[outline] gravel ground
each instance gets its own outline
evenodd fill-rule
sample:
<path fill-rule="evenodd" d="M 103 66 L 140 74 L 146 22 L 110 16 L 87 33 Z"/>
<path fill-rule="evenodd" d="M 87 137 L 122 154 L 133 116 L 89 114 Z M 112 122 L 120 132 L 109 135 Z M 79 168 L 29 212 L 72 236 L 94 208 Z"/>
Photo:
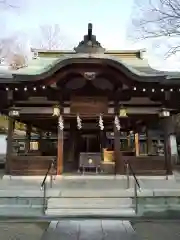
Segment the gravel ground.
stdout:
<path fill-rule="evenodd" d="M 43 233 L 48 226 L 48 223 L 36 223 L 38 224 L 30 223 L 0 223 L 0 239 L 3 240 L 40 240 L 42 236 Z"/>
<path fill-rule="evenodd" d="M 139 237 L 140 240 L 180 240 L 180 222 L 136 222 L 138 223 L 133 223 L 132 225 L 134 229 L 137 233 Z"/>

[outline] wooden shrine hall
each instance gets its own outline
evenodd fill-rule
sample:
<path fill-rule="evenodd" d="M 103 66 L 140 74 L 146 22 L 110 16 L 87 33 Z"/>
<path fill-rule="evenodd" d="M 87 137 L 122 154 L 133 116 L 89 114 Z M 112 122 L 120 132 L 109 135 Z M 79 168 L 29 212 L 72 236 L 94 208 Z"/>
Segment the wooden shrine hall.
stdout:
<path fill-rule="evenodd" d="M 87 34 L 73 51 L 45 51 L 33 49 L 33 59 L 29 61 L 27 65 L 21 65 L 16 61 L 7 69 L 0 65 L 0 90 L 1 94 L 0 109 L 2 114 L 8 116 L 7 156 L 6 161 L 6 174 L 13 175 L 44 175 L 47 171 L 49 164 L 55 159 L 54 173 L 58 175 L 63 174 L 78 174 L 82 168 L 87 168 L 87 173 L 91 171 L 100 174 L 125 174 L 125 165 L 128 160 L 136 174 L 147 175 L 160 175 L 171 174 L 174 167 L 178 164 L 176 140 L 174 130 L 172 115 L 178 113 L 180 108 L 180 76 L 176 73 L 158 71 L 151 68 L 144 56 L 144 50 L 106 51 L 96 39 L 92 32 L 92 24 L 89 24 Z M 26 126 L 25 134 L 21 136 L 14 135 L 15 120 L 22 123 Z"/>

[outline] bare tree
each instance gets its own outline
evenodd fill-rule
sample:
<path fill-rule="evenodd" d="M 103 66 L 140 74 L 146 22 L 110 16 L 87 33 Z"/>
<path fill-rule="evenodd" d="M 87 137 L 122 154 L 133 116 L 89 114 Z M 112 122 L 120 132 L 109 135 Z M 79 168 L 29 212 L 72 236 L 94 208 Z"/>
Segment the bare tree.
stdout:
<path fill-rule="evenodd" d="M 50 50 L 57 50 L 61 48 L 61 37 L 62 39 L 60 27 L 58 24 L 51 25 L 45 24 L 47 25 L 41 25 L 40 28 L 40 34 L 39 45 L 38 43 L 39 48 Z"/>
<path fill-rule="evenodd" d="M 13 34 L 9 37 L 1 39 L 0 40 L 0 55 L 1 65 L 3 62 L 7 65 L 11 66 L 11 67 L 16 69 L 27 66 L 29 59 L 31 59 L 32 58 L 31 47 L 26 36 L 21 33 L 18 32 Z"/>
<path fill-rule="evenodd" d="M 12 11 L 16 10 L 20 9 L 20 8 L 22 5 L 22 1 L 20 0 L 15 0 L 17 1 L 11 0 L 0 0 L 0 10 L 14 10 Z"/>
<path fill-rule="evenodd" d="M 180 49 L 180 0 L 136 0 L 135 2 L 136 10 L 135 10 L 132 18 L 133 32 L 133 37 L 140 39 L 155 39 L 160 42 L 166 43 L 166 45 L 169 49 L 167 56 L 177 53 Z"/>

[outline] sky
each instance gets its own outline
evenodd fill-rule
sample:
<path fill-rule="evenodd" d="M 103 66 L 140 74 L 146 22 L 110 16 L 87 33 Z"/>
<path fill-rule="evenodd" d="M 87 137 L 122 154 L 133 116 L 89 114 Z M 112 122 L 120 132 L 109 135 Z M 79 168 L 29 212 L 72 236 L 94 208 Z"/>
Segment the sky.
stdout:
<path fill-rule="evenodd" d="M 93 25 L 93 33 L 97 36 L 97 40 L 102 44 L 102 46 L 109 50 L 116 50 L 148 48 L 148 54 L 147 54 L 150 64 L 154 67 L 160 69 L 168 68 L 168 70 L 179 68 L 180 65 L 174 57 L 164 62 L 161 57 L 161 53 L 156 50 L 151 43 L 142 41 L 136 42 L 128 38 L 128 31 L 130 31 L 131 17 L 134 10 L 134 0 L 83 0 L 68 0 L 64 1 L 60 0 L 16 0 L 17 1 L 9 0 L 9 1 L 18 3 L 21 8 L 16 11 L 5 9 L 1 13 L 0 19 L 4 18 L 0 25 L 1 28 L 5 23 L 6 29 L 5 34 L 9 34 L 14 31 L 22 31 L 27 34 L 36 35 L 38 30 L 38 25 L 59 23 L 61 29 L 63 42 L 63 49 L 71 49 L 78 44 L 78 42 L 82 40 L 83 36 L 87 33 L 87 25 L 90 21 Z"/>

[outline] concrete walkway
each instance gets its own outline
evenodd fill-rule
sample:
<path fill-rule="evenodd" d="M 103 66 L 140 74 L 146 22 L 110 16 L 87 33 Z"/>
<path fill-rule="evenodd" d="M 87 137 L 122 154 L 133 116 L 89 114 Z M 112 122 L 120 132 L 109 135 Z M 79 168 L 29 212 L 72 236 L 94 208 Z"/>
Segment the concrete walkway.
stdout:
<path fill-rule="evenodd" d="M 140 240 L 179 240 L 180 238 L 180 222 L 165 222 L 167 221 L 155 222 L 152 221 L 148 222 L 142 222 L 132 223 L 132 225 L 138 236 Z"/>
<path fill-rule="evenodd" d="M 3 240 L 41 240 L 42 236 L 44 232 L 47 228 L 49 223 L 0 223 L 0 239 Z"/>
<path fill-rule="evenodd" d="M 72 240 L 80 239 L 79 240 L 97 239 L 95 240 L 102 239 L 100 240 L 106 239 L 106 240 L 110 239 L 114 240 L 118 239 L 129 240 L 157 240 L 161 239 L 166 240 L 180 240 L 180 227 L 179 222 L 165 222 L 167 221 L 155 222 L 152 221 L 148 222 L 137 222 L 131 223 L 127 221 L 101 220 L 103 221 L 91 220 L 87 220 L 82 222 L 80 221 L 52 221 L 48 229 L 48 223 L 0 223 L 0 239 L 7 240 L 60 240 Z M 128 235 L 129 233 L 129 238 L 124 238 Z"/>
<path fill-rule="evenodd" d="M 94 220 L 74 221 L 69 220 L 67 221 L 52 221 L 49 227 L 42 237 L 42 240 L 56 240 L 60 239 L 65 240 L 114 240 L 118 239 L 129 240 L 134 240 L 138 239 L 136 234 L 131 225 L 129 221 L 123 221 L 115 220 L 117 221 L 109 220 Z"/>

